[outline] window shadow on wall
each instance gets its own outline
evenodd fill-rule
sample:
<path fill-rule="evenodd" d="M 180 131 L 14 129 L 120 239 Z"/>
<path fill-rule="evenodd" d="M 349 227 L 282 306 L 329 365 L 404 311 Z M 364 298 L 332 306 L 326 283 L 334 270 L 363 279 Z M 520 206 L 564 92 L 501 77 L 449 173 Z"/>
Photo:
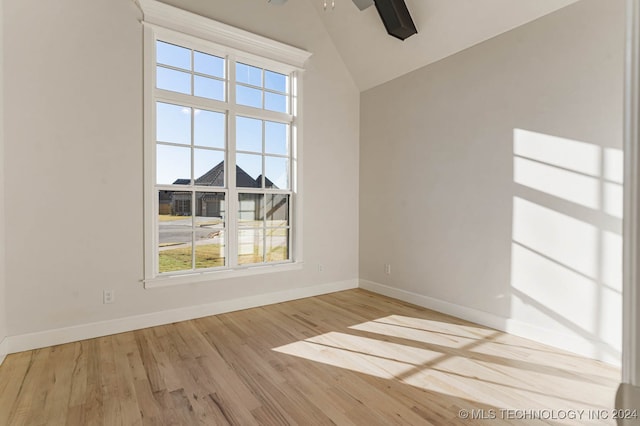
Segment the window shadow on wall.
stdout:
<path fill-rule="evenodd" d="M 513 165 L 514 177 L 511 282 L 511 317 L 517 323 L 536 324 L 540 329 L 557 330 L 556 339 L 566 336 L 569 345 L 595 357 L 613 362 L 620 361 L 622 289 L 622 196 L 623 155 L 621 150 L 521 129 L 514 129 L 513 147 L 514 151 Z"/>

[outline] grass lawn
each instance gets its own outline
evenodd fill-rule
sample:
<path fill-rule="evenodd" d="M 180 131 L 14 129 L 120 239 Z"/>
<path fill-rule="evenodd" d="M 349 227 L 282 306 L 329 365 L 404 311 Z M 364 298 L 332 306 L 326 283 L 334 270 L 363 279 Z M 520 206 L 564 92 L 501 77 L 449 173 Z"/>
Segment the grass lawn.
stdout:
<path fill-rule="evenodd" d="M 165 250 L 159 252 L 159 271 L 162 273 L 175 271 L 188 270 L 192 268 L 191 246 L 173 249 Z M 224 248 L 221 244 L 196 245 L 196 269 L 224 266 Z M 266 258 L 266 262 L 273 262 L 288 260 L 288 251 L 286 246 L 277 246 L 268 251 Z M 256 248 L 253 254 L 244 254 L 238 256 L 238 264 L 245 264 L 262 263 L 263 260 Z"/>
<path fill-rule="evenodd" d="M 223 223 L 223 219 L 211 217 L 210 220 L 204 220 L 201 218 L 197 218 L 196 223 L 197 226 L 206 226 L 217 225 Z M 164 222 L 180 220 L 185 220 L 187 219 L 189 220 L 193 217 L 189 216 L 185 216 L 165 215 L 158 215 L 158 222 Z"/>
<path fill-rule="evenodd" d="M 158 218 L 159 222 L 163 222 L 170 221 L 179 220 L 190 219 L 190 216 L 182 216 L 168 215 L 164 215 L 160 214 L 162 215 L 158 215 Z"/>
<path fill-rule="evenodd" d="M 183 247 L 174 249 L 159 251 L 159 268 L 160 272 L 167 272 L 183 270 L 187 270 L 192 268 L 192 252 L 191 247 Z M 224 265 L 224 248 L 220 244 L 196 245 L 196 268 L 210 268 Z"/>

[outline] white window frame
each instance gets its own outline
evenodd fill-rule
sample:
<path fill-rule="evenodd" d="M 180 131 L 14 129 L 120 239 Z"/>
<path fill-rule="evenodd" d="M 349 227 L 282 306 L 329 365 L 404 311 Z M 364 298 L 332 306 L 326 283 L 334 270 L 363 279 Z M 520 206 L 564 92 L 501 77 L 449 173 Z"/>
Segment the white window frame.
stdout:
<path fill-rule="evenodd" d="M 144 49 L 144 278 L 144 288 L 150 288 L 191 283 L 272 272 L 302 269 L 302 181 L 301 134 L 302 128 L 301 99 L 302 91 L 301 76 L 304 64 L 311 54 L 303 50 L 277 42 L 153 0 L 135 0 L 143 13 Z M 227 72 L 226 79 L 226 101 L 204 100 L 214 110 L 223 110 L 227 112 L 229 121 L 239 115 L 258 118 L 263 120 L 290 121 L 290 171 L 289 260 L 285 262 L 254 264 L 245 266 L 228 265 L 230 256 L 226 256 L 227 267 L 221 268 L 158 274 L 157 214 L 158 202 L 155 181 L 155 163 L 156 141 L 155 108 L 156 102 L 177 102 L 189 106 L 192 96 L 172 93 L 170 97 L 156 96 L 155 80 L 156 58 L 155 46 L 157 40 L 173 43 L 225 58 Z M 256 109 L 235 104 L 235 75 L 235 66 L 229 66 L 237 61 L 290 76 L 290 112 L 284 113 L 262 110 L 256 115 Z M 230 193 L 253 192 L 248 188 L 237 188 L 230 192 L 235 184 L 235 173 L 229 172 L 236 167 L 229 160 L 230 153 L 235 153 L 235 141 L 234 126 L 227 127 L 226 163 L 225 167 L 226 181 L 224 188 L 208 188 L 213 191 L 224 193 L 227 207 L 226 228 L 229 235 L 237 230 L 235 212 L 235 200 L 231 199 Z M 234 245 L 227 244 L 226 253 L 237 249 Z M 236 240 L 227 236 L 227 242 Z M 269 189 L 259 192 L 269 194 Z"/>

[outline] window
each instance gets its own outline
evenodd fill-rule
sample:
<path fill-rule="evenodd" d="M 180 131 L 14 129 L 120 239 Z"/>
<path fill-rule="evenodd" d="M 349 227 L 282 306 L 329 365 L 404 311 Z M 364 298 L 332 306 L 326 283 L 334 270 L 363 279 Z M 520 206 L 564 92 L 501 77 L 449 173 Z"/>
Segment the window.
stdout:
<path fill-rule="evenodd" d="M 298 76 L 301 68 L 290 63 L 297 61 L 303 63 L 309 55 L 305 52 L 229 27 L 152 0 L 140 1 L 145 14 L 145 24 L 154 19 L 171 16 L 173 25 L 181 30 L 199 28 L 195 36 L 155 25 L 145 25 L 145 252 L 145 286 L 163 285 L 168 282 L 183 282 L 247 273 L 265 272 L 270 269 L 255 266 L 269 266 L 278 271 L 301 261 L 299 215 L 300 193 L 299 176 L 300 159 L 296 157 L 300 122 Z M 283 54 L 287 49 L 294 53 L 295 61 L 280 61 L 254 52 Z M 239 39 L 245 42 L 247 50 L 237 49 Z M 217 42 L 226 37 L 233 47 Z"/>

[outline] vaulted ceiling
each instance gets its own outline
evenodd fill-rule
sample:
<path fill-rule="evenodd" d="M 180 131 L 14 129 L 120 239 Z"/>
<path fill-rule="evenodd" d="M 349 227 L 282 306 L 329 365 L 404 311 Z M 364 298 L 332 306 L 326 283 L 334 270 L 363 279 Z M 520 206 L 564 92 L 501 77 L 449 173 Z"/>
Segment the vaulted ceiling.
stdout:
<path fill-rule="evenodd" d="M 448 56 L 573 3 L 579 0 L 405 0 L 419 33 L 402 42 L 387 34 L 375 7 L 360 11 L 351 0 L 335 0 L 335 8 L 331 9 L 331 0 L 327 9 L 323 9 L 324 0 L 308 0 L 313 4 L 361 92 Z"/>

